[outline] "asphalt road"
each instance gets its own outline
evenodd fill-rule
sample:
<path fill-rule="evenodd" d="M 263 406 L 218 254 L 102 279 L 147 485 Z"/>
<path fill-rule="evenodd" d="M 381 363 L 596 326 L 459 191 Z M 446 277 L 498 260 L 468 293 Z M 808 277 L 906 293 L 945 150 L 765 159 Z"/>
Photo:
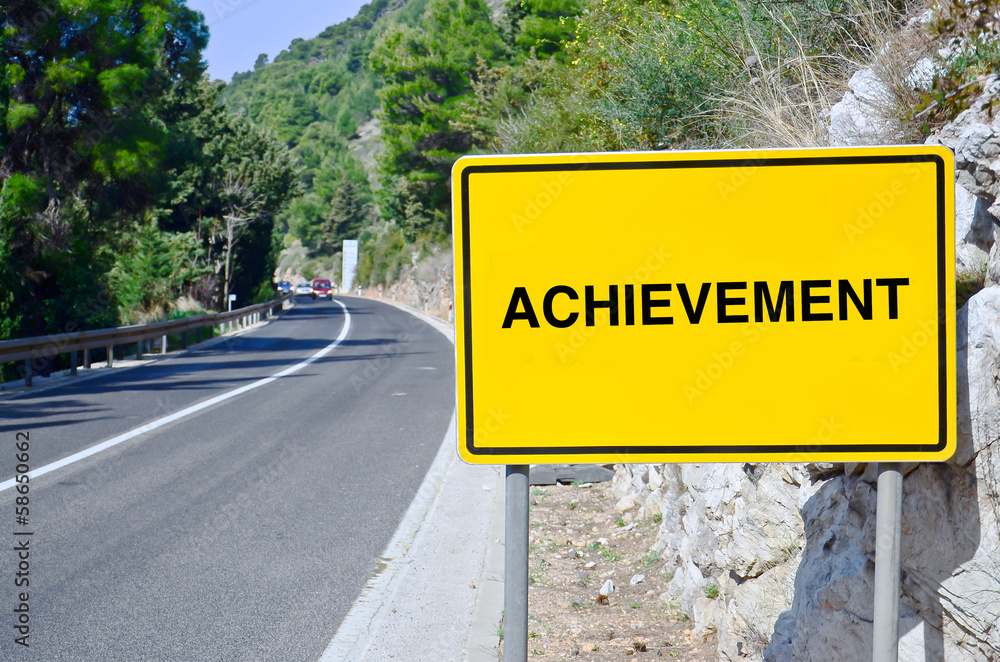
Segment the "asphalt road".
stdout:
<path fill-rule="evenodd" d="M 415 494 L 445 434 L 454 406 L 454 348 L 442 334 L 405 312 L 370 300 L 344 297 L 350 316 L 349 333 L 333 351 L 292 373 L 31 480 L 29 525 L 15 523 L 15 489 L 0 494 L 0 659 L 113 661 L 317 660 L 367 580 L 378 570 L 379 557 Z M 16 433 L 30 434 L 30 467 L 34 469 L 194 405 L 288 369 L 333 343 L 347 320 L 337 303 L 305 301 L 280 319 L 243 336 L 150 365 L 0 402 L 0 483 L 15 476 Z M 16 645 L 19 592 L 28 591 L 30 648 Z M 30 587 L 15 587 L 21 546 L 27 539 Z"/>

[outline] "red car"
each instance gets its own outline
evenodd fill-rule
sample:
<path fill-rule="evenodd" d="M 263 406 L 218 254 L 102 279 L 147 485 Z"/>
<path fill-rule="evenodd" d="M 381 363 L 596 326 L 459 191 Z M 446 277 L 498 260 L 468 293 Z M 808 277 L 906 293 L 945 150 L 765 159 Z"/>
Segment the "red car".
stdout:
<path fill-rule="evenodd" d="M 330 281 L 325 279 L 315 279 L 312 283 L 312 298 L 316 299 L 317 297 L 322 298 L 332 299 L 332 286 Z"/>

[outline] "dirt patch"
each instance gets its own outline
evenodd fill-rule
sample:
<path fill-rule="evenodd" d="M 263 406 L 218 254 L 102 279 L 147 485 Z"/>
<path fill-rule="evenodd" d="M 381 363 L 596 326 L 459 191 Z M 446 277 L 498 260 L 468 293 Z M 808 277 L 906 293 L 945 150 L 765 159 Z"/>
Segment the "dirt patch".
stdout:
<path fill-rule="evenodd" d="M 584 661 L 666 659 L 708 662 L 718 660 L 716 636 L 696 636 L 692 621 L 674 604 L 669 604 L 659 597 L 666 591 L 670 577 L 662 573 L 665 563 L 651 552 L 659 526 L 658 519 L 626 523 L 616 510 L 610 483 L 571 485 L 531 486 L 529 569 L 529 657 L 567 658 Z M 601 597 L 601 589 L 610 579 L 615 588 L 606 599 Z"/>

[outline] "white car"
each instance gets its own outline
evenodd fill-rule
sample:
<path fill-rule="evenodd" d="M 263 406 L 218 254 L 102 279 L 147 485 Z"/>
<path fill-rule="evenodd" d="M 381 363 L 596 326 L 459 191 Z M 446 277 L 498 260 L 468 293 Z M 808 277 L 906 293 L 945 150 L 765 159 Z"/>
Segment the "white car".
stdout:
<path fill-rule="evenodd" d="M 311 286 L 309 282 L 304 281 L 299 283 L 295 286 L 294 291 L 295 296 L 311 296 L 313 291 Z"/>

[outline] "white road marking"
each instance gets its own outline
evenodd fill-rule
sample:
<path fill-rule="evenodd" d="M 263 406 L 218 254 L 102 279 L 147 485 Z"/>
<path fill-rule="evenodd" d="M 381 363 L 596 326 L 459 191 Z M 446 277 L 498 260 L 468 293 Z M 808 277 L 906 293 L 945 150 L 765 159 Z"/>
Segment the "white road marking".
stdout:
<path fill-rule="evenodd" d="M 224 401 L 260 387 L 296 372 L 323 357 L 342 343 L 346 338 L 350 329 L 351 317 L 347 307 L 338 300 L 334 300 L 343 310 L 345 317 L 343 328 L 337 338 L 331 343 L 304 361 L 273 375 L 191 406 L 71 455 L 31 471 L 27 475 L 32 479 L 89 457 L 136 437 Z M 14 487 L 17 482 L 13 478 L 0 483 L 0 492 Z"/>

